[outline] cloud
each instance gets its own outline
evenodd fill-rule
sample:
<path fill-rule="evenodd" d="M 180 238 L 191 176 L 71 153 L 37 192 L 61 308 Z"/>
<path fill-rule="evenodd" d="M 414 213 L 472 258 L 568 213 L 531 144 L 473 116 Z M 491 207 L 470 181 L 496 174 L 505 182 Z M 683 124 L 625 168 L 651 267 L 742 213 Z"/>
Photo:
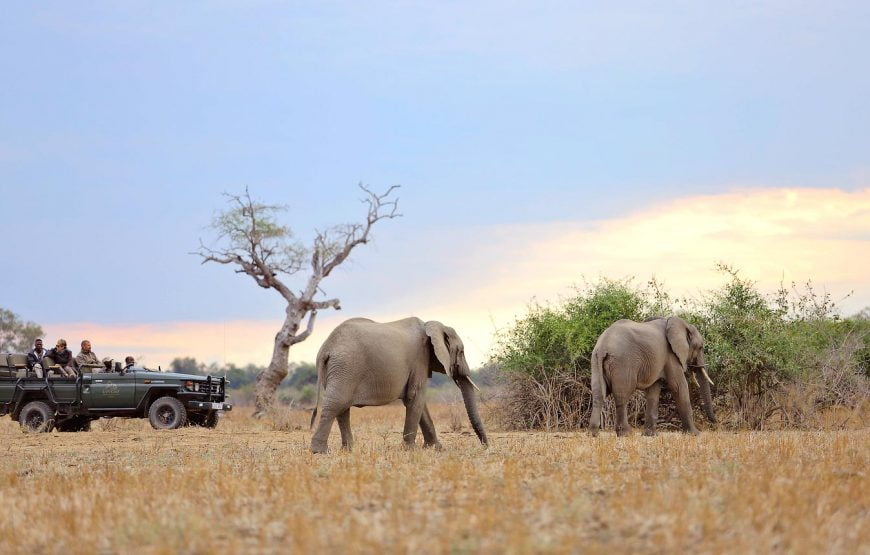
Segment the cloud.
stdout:
<path fill-rule="evenodd" d="M 764 289 L 773 290 L 781 280 L 801 282 L 810 279 L 838 299 L 854 290 L 854 295 L 842 303 L 849 313 L 870 304 L 870 188 L 851 192 L 835 189 L 737 189 L 721 194 L 687 197 L 659 204 L 622 217 L 603 221 L 552 222 L 452 230 L 439 237 L 439 244 L 419 251 L 424 238 L 404 238 L 390 267 L 352 275 L 367 291 L 366 316 L 383 322 L 412 315 L 441 320 L 455 327 L 464 339 L 470 364 L 482 364 L 490 353 L 495 331 L 510 324 L 532 298 L 555 301 L 585 279 L 636 277 L 642 282 L 655 275 L 673 293 L 690 296 L 721 284 L 724 278 L 713 267 L 720 261 L 734 265 Z M 147 362 L 166 364 L 175 356 L 192 356 L 205 361 L 267 364 L 280 319 L 264 321 L 188 322 L 124 326 L 71 323 L 46 325 L 50 342 L 58 333 L 74 343 L 86 336 L 95 342 L 94 349 L 100 356 L 145 355 Z M 360 314 L 321 313 L 314 336 L 291 350 L 291 360 L 313 360 L 323 339 L 343 319 Z"/>

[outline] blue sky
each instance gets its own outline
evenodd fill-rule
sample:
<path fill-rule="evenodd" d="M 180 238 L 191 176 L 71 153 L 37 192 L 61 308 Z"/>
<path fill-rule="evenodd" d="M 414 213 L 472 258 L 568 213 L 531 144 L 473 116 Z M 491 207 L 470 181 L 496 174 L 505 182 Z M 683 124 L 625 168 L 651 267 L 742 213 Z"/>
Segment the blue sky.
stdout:
<path fill-rule="evenodd" d="M 4 206 L 6 262 L 19 270 L 0 273 L 0 305 L 58 331 L 61 323 L 90 322 L 93 336 L 108 326 L 189 322 L 278 322 L 282 312 L 280 299 L 220 266 L 202 266 L 190 255 L 212 214 L 222 207 L 221 193 L 245 188 L 264 201 L 289 204 L 287 219 L 304 239 L 314 228 L 359 219 L 358 181 L 379 189 L 399 183 L 403 218 L 376 228 L 376 244 L 367 247 L 324 288 L 344 300 L 344 316 L 410 314 L 441 307 L 450 321 L 450 307 L 488 279 L 486 269 L 474 267 L 483 236 L 498 255 L 478 257 L 505 274 L 527 256 L 513 247 L 552 225 L 595 227 L 612 238 L 619 229 L 603 224 L 664 210 L 686 198 L 727 198 L 735 189 L 752 194 L 788 189 L 831 192 L 860 193 L 870 186 L 870 3 L 673 3 L 483 2 L 295 3 L 281 2 L 93 3 L 5 3 L 0 38 L 0 205 Z M 517 300 L 558 290 L 531 281 L 506 304 L 474 306 L 465 317 L 492 321 L 517 309 Z M 646 274 L 634 259 L 599 267 L 592 257 L 584 273 Z M 867 253 L 868 230 L 859 226 L 852 252 Z M 854 288 L 853 280 L 831 275 L 833 290 Z M 839 198 L 844 206 L 861 205 L 865 196 Z M 569 287 L 580 276 L 560 275 L 554 278 Z M 746 271 L 761 280 L 772 278 L 751 267 Z M 708 269 L 719 259 L 709 252 Z"/>

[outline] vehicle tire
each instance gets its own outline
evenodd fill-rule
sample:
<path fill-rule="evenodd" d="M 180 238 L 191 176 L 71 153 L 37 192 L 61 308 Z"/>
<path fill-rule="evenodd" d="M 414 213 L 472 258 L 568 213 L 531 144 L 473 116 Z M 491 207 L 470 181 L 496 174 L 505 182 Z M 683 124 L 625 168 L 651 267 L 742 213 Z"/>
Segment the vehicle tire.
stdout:
<path fill-rule="evenodd" d="M 87 432 L 91 430 L 91 424 L 92 420 L 86 417 L 75 417 L 62 423 L 56 424 L 56 429 L 60 432 Z"/>
<path fill-rule="evenodd" d="M 19 415 L 19 422 L 23 431 L 29 433 L 50 432 L 54 429 L 55 423 L 55 418 L 54 411 L 45 401 L 31 401 L 24 406 Z"/>
<path fill-rule="evenodd" d="M 149 421 L 154 429 L 176 429 L 186 425 L 188 420 L 187 411 L 181 401 L 174 397 L 168 396 L 164 396 L 154 401 L 149 410 Z"/>
<path fill-rule="evenodd" d="M 219 419 L 218 411 L 212 411 L 209 413 L 195 413 L 189 414 L 188 419 L 189 425 L 208 428 L 214 428 L 217 426 Z"/>

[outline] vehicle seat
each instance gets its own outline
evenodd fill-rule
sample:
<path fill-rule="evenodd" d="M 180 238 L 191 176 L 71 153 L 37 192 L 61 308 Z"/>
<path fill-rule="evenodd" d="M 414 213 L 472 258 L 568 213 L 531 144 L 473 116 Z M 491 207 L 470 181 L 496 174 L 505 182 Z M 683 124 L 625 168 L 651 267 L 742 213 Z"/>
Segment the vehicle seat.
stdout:
<path fill-rule="evenodd" d="M 22 369 L 22 368 L 26 369 L 27 365 L 27 354 L 22 354 L 15 353 L 11 354 L 7 354 L 7 365 L 11 368 Z"/>
<path fill-rule="evenodd" d="M 0 377 L 15 377 L 13 369 L 9 367 L 7 360 L 8 354 L 0 354 Z"/>
<path fill-rule="evenodd" d="M 52 373 L 58 374 L 60 373 L 56 371 L 61 367 L 54 361 L 54 359 L 48 356 L 44 356 L 42 365 L 47 375 L 51 376 Z"/>
<path fill-rule="evenodd" d="M 100 373 L 105 372 L 105 368 L 103 364 L 83 364 L 78 367 L 79 373 L 84 374 Z"/>

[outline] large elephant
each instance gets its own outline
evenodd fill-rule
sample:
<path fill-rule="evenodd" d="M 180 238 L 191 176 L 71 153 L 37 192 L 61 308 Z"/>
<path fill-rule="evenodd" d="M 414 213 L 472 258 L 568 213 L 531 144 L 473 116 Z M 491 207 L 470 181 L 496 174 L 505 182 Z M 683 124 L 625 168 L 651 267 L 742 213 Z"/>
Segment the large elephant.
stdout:
<path fill-rule="evenodd" d="M 712 423 L 716 421 L 711 398 L 710 386 L 713 382 L 705 370 L 704 341 L 696 327 L 675 316 L 651 318 L 641 323 L 628 320 L 619 320 L 606 329 L 599 338 L 593 351 L 591 360 L 593 405 L 589 426 L 590 433 L 595 437 L 600 429 L 602 408 L 607 391 L 611 391 L 616 405 L 616 432 L 618 436 L 628 435 L 630 431 L 627 415 L 627 404 L 635 389 L 646 390 L 645 435 L 655 435 L 660 390 L 663 380 L 674 395 L 684 430 L 694 435 L 698 433 L 694 423 L 686 375 L 690 370 L 701 391 L 703 409 L 708 420 Z"/>
<path fill-rule="evenodd" d="M 328 437 L 334 420 L 338 420 L 343 448 L 351 449 L 353 441 L 350 425 L 350 407 L 384 405 L 401 398 L 406 408 L 403 438 L 406 446 L 414 446 L 418 426 L 422 430 L 425 447 L 440 447 L 433 422 L 426 405 L 426 387 L 432 372 L 447 373 L 460 388 L 471 424 L 481 443 L 487 446 L 487 438 L 479 413 L 463 344 L 454 329 L 435 321 L 424 322 L 418 318 L 412 317 L 392 322 L 379 323 L 361 317 L 345 321 L 332 332 L 321 347 L 317 356 L 318 387 L 317 402 L 311 421 L 313 427 L 323 390 L 323 405 L 320 420 L 311 442 L 311 452 L 326 453 Z"/>

